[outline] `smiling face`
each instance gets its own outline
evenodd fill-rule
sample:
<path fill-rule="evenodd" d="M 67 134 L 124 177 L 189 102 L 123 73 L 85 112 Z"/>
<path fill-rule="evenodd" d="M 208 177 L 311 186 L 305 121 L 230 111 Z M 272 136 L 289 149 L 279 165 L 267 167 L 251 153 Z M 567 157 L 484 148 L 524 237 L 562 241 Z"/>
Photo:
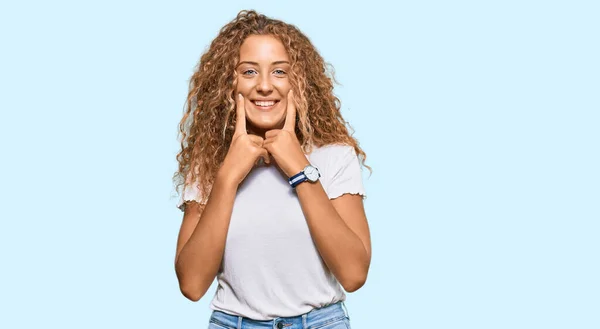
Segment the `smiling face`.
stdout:
<path fill-rule="evenodd" d="M 237 76 L 237 82 L 236 93 L 242 93 L 244 100 L 249 130 L 262 135 L 266 131 L 272 129 L 280 129 L 284 126 L 287 103 L 287 95 L 291 87 L 288 75 L 290 68 L 290 63 L 288 55 L 282 43 L 272 35 L 251 35 L 245 39 L 240 48 L 240 60 L 236 68 Z"/>

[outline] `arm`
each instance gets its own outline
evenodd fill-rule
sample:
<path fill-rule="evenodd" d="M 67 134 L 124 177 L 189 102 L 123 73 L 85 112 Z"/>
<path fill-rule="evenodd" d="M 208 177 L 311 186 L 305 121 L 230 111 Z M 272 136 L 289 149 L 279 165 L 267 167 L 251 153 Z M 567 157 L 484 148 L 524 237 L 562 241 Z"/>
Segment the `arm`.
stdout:
<path fill-rule="evenodd" d="M 305 182 L 295 187 L 312 236 L 319 253 L 330 270 L 342 285 L 346 291 L 351 292 L 358 290 L 366 281 L 371 259 L 371 246 L 369 230 L 361 195 L 345 194 L 333 200 L 329 199 L 320 182 L 312 183 Z"/>
<path fill-rule="evenodd" d="M 177 248 L 175 262 L 175 269 L 181 291 L 185 297 L 193 301 L 198 301 L 206 292 L 216 276 L 223 256 L 226 238 L 237 188 L 235 184 L 229 183 L 222 177 L 216 179 L 206 206 L 195 202 L 187 203 L 177 243 Z"/>
<path fill-rule="evenodd" d="M 234 202 L 238 186 L 252 168 L 258 158 L 262 157 L 268 164 L 269 160 L 268 152 L 262 148 L 263 141 L 261 137 L 247 134 L 244 101 L 240 93 L 237 100 L 236 109 L 236 126 L 230 147 L 221 167 L 218 172 L 214 182 L 206 205 L 202 206 L 195 202 L 189 203 L 186 207 L 177 245 L 175 268 L 181 291 L 190 300 L 197 301 L 205 294 L 217 274 L 222 260 Z"/>
<path fill-rule="evenodd" d="M 370 264 L 371 252 L 369 231 L 361 195 L 344 194 L 334 200 L 330 200 L 320 181 L 313 183 L 302 183 L 295 188 L 312 237 L 319 252 L 325 263 L 346 291 L 351 292 L 360 288 L 366 280 Z M 277 164 L 289 178 L 299 172 L 309 163 L 301 148 L 295 132 L 296 112 L 292 89 L 288 94 L 286 119 L 283 129 L 273 129 L 265 133 L 266 138 L 263 145 L 275 159 Z"/>

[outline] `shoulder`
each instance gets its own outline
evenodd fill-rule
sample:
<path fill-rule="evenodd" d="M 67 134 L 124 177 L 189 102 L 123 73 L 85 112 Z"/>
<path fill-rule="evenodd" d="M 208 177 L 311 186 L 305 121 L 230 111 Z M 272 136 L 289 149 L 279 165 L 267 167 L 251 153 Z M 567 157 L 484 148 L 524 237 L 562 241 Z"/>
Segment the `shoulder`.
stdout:
<path fill-rule="evenodd" d="M 350 162 L 358 161 L 356 152 L 353 146 L 345 144 L 328 144 L 321 146 L 313 146 L 312 152 L 308 156 L 310 162 L 318 167 L 322 171 L 327 171 L 333 173 L 338 171 Z"/>
<path fill-rule="evenodd" d="M 364 187 L 362 183 L 362 170 L 360 162 L 353 145 L 343 144 L 331 144 L 319 147 L 315 147 L 309 156 L 310 162 L 318 168 L 322 176 L 322 184 L 329 198 L 333 199 L 347 193 L 353 194 L 366 195 Z"/>
<path fill-rule="evenodd" d="M 321 158 L 325 157 L 330 159 L 333 158 L 343 158 L 343 157 L 356 155 L 356 152 L 353 146 L 345 144 L 328 144 L 321 146 L 313 146 L 312 152 L 308 155 L 312 158 L 312 157 Z"/>

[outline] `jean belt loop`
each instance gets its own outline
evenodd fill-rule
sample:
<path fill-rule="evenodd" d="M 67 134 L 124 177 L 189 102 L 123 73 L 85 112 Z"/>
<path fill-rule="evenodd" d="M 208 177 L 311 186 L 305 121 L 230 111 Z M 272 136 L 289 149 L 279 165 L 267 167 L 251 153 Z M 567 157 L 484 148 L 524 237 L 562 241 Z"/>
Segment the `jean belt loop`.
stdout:
<path fill-rule="evenodd" d="M 345 312 L 346 317 L 350 318 L 349 317 L 349 313 L 346 307 L 345 302 L 342 302 L 342 305 Z"/>

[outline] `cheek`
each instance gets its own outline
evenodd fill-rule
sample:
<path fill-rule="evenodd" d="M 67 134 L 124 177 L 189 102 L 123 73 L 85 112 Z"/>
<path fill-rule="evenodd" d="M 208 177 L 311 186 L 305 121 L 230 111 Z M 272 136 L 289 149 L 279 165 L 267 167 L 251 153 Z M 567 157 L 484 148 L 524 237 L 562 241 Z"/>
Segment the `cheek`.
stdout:
<path fill-rule="evenodd" d="M 288 95 L 287 94 L 287 92 L 291 89 L 291 85 L 288 79 L 282 79 L 281 80 L 277 80 L 272 84 L 283 94 L 282 96 Z"/>
<path fill-rule="evenodd" d="M 235 89 L 236 93 L 240 92 L 245 96 L 247 95 L 251 88 L 251 86 L 248 82 L 238 78 L 238 80 L 236 84 L 236 88 Z"/>

